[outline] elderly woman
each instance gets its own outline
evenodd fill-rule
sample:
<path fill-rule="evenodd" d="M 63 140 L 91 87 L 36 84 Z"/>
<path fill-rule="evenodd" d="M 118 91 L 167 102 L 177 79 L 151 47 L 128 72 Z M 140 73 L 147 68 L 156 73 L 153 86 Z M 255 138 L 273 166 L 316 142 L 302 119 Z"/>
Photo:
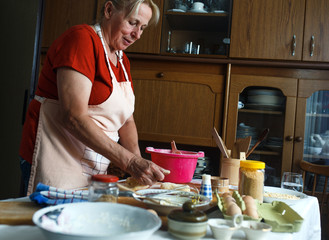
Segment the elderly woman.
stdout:
<path fill-rule="evenodd" d="M 142 184 L 151 184 L 164 178 L 165 170 L 148 160 L 142 158 L 139 149 L 137 131 L 133 116 L 134 106 L 134 97 L 130 72 L 130 65 L 127 57 L 122 51 L 138 40 L 146 27 L 151 23 L 157 23 L 159 16 L 159 8 L 150 0 L 112 0 L 105 2 L 100 23 L 93 26 L 85 25 L 74 26 L 68 30 L 55 41 L 49 49 L 39 80 L 35 98 L 30 104 L 23 130 L 20 152 L 22 173 L 28 187 L 28 194 L 33 192 L 38 181 L 59 188 L 69 189 L 87 186 L 91 175 L 98 174 L 106 174 L 107 169 L 110 162 L 129 174 Z"/>

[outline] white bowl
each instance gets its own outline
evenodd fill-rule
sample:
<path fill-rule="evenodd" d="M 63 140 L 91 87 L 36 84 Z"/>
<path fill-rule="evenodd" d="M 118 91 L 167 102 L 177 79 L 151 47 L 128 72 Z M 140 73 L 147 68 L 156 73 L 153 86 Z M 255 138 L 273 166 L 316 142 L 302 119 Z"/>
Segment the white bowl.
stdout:
<path fill-rule="evenodd" d="M 216 218 L 212 219 L 209 219 L 208 222 L 209 225 L 213 234 L 214 238 L 220 240 L 230 240 L 235 231 L 238 230 L 238 226 L 234 226 L 232 220 L 228 220 Z"/>
<path fill-rule="evenodd" d="M 206 234 L 208 224 L 207 221 L 203 222 L 191 223 L 193 222 L 184 222 L 178 221 L 168 218 L 168 232 L 174 236 L 180 239 L 193 240 L 197 240 L 205 236 Z"/>
<path fill-rule="evenodd" d="M 319 155 L 321 153 L 322 149 L 322 147 L 308 147 L 308 150 L 309 154 L 315 155 Z"/>
<path fill-rule="evenodd" d="M 245 220 L 247 221 L 243 221 L 241 225 L 241 229 L 245 232 L 247 240 L 260 240 L 267 239 L 267 236 L 270 231 L 271 233 L 272 228 L 271 226 L 265 223 L 249 220 Z"/>
<path fill-rule="evenodd" d="M 86 239 L 91 240 L 132 239 L 136 240 L 137 239 L 144 240 L 149 238 L 154 232 L 160 228 L 161 224 L 161 219 L 157 216 L 144 209 L 123 204 L 99 202 L 87 202 L 85 203 L 81 203 L 63 204 L 44 208 L 37 211 L 33 216 L 33 221 L 43 232 L 47 239 L 76 240 Z M 49 213 L 62 209 L 63 209 L 56 221 L 49 218 Z"/>

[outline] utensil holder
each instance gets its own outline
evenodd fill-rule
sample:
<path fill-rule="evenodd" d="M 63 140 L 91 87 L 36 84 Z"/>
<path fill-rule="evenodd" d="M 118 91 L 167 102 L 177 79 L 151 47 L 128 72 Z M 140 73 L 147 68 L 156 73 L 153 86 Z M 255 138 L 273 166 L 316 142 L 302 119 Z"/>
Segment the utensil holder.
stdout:
<path fill-rule="evenodd" d="M 221 163 L 221 172 L 220 177 L 229 179 L 229 184 L 231 185 L 238 186 L 239 182 L 239 176 L 240 160 L 242 159 L 226 158 L 222 158 Z"/>

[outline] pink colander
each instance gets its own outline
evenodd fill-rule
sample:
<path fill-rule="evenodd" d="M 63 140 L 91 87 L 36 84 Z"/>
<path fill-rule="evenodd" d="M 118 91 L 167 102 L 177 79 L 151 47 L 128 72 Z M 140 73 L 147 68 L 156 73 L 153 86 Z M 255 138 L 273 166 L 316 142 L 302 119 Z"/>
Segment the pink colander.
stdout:
<path fill-rule="evenodd" d="M 176 154 L 172 153 L 170 149 L 155 149 L 152 147 L 146 147 L 146 152 L 151 154 L 151 160 L 155 163 L 161 167 L 165 169 L 170 170 L 170 174 L 165 176 L 163 182 L 182 183 L 187 183 L 191 181 L 196 168 L 198 158 L 204 157 L 204 152 L 201 151 L 197 152 L 183 151 L 179 151 L 183 154 Z"/>

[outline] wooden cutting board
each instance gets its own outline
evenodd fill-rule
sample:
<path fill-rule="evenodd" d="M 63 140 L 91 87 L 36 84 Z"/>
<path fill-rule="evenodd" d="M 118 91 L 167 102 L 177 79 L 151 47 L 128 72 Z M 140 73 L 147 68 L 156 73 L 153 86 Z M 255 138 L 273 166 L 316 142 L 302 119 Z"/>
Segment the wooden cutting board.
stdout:
<path fill-rule="evenodd" d="M 33 202 L 0 202 L 0 224 L 17 225 L 34 225 L 32 221 L 32 217 L 35 212 L 42 208 Z"/>

